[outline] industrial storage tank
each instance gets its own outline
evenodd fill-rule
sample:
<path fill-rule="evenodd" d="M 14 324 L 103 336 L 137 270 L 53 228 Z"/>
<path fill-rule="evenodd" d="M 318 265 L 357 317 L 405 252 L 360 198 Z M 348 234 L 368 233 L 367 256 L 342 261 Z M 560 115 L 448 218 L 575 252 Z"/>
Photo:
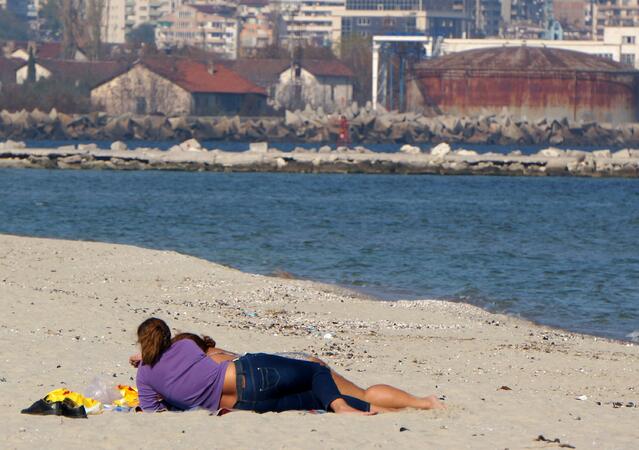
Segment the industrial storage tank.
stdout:
<path fill-rule="evenodd" d="M 531 120 L 545 118 L 616 123 L 638 121 L 639 71 L 605 58 L 578 52 L 551 48 L 522 46 L 479 49 L 450 54 L 417 64 L 408 75 L 407 104 L 409 110 L 464 116 L 475 116 L 501 113 L 506 107 L 510 115 Z"/>

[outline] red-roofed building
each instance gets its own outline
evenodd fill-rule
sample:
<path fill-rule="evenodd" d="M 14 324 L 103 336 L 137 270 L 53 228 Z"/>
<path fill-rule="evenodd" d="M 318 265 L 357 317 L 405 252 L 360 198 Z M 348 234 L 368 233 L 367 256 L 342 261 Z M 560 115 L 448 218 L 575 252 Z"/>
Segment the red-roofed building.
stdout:
<path fill-rule="evenodd" d="M 0 90 L 4 86 L 10 84 L 16 84 L 16 72 L 23 63 L 23 61 L 19 59 L 15 58 L 8 58 L 0 57 Z"/>
<path fill-rule="evenodd" d="M 123 63 L 115 61 L 83 61 L 48 59 L 37 59 L 35 62 L 35 72 L 36 80 L 47 79 L 52 77 L 66 82 L 75 84 L 82 83 L 90 87 L 99 84 L 105 80 L 110 78 L 119 73 L 127 66 Z M 21 85 L 26 81 L 28 74 L 28 62 L 20 60 L 21 64 L 16 73 L 16 82 Z"/>
<path fill-rule="evenodd" d="M 112 115 L 128 113 L 147 114 L 158 113 L 168 115 L 227 115 L 231 114 L 260 115 L 266 107 L 266 91 L 229 68 L 217 63 L 196 61 L 178 58 L 147 58 L 134 64 L 121 73 L 95 87 L 91 92 L 92 103 Z"/>
<path fill-rule="evenodd" d="M 17 41 L 7 41 L 2 43 L 2 49 L 5 56 L 9 57 L 18 58 L 27 61 L 29 57 L 29 47 L 34 48 L 34 55 L 36 58 L 55 59 L 59 59 L 63 58 L 63 50 L 61 42 L 39 42 Z M 72 59 L 78 61 L 87 61 L 88 59 L 82 51 L 76 50 Z"/>
<path fill-rule="evenodd" d="M 354 75 L 351 69 L 338 60 L 303 60 L 298 64 L 292 64 L 290 60 L 282 59 L 240 59 L 226 63 L 234 70 L 242 74 L 256 84 L 266 89 L 273 104 L 290 109 L 302 108 L 308 105 L 314 108 L 321 107 L 328 111 L 333 111 L 351 104 L 353 95 L 353 83 Z"/>

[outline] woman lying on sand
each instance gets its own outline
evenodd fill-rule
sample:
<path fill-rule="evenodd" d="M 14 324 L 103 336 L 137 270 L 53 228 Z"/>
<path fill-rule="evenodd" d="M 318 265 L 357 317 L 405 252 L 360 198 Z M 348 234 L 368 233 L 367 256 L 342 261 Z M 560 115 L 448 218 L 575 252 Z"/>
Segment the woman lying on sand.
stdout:
<path fill-rule="evenodd" d="M 220 408 L 244 409 L 259 412 L 294 410 L 323 409 L 339 413 L 346 412 L 364 414 L 391 411 L 406 407 L 428 409 L 444 407 L 435 396 L 419 398 L 391 386 L 377 385 L 364 390 L 337 374 L 331 372 L 322 362 L 304 361 L 264 353 L 248 354 L 241 356 L 216 348 L 214 340 L 183 332 L 172 340 L 170 330 L 163 320 L 151 318 L 144 321 L 138 328 L 138 341 L 141 347 L 140 363 L 138 368 L 137 381 L 141 408 L 146 411 L 158 411 L 168 409 L 186 410 L 199 407 L 214 411 Z M 140 360 L 134 355 L 130 360 L 134 366 Z"/>

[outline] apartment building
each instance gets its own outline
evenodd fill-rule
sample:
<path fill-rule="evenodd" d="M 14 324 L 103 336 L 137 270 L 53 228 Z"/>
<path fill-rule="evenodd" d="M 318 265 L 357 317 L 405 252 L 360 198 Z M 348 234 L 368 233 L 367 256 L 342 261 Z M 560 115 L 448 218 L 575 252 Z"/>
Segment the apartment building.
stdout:
<path fill-rule="evenodd" d="M 598 38 L 602 38 L 604 34 L 604 28 L 609 27 L 635 27 L 639 26 L 639 0 L 596 0 L 593 4 L 593 16 L 595 20 L 591 22 L 592 28 L 592 34 Z"/>
<path fill-rule="evenodd" d="M 617 46 L 618 48 L 612 48 L 613 51 L 607 56 L 624 64 L 633 66 L 639 70 L 639 26 L 632 27 L 604 27 L 603 42 L 611 46 Z M 617 50 L 618 52 L 618 60 L 617 57 Z"/>
<path fill-rule="evenodd" d="M 127 3 L 132 0 L 105 0 L 102 23 L 102 40 L 106 43 L 120 44 L 124 43 L 126 39 L 127 27 Z"/>
<path fill-rule="evenodd" d="M 218 5 L 192 4 L 186 4 L 179 6 L 173 13 L 160 17 L 156 29 L 156 44 L 160 49 L 187 46 L 192 46 L 216 53 L 224 58 L 233 59 L 237 58 L 238 48 L 238 21 L 235 15 L 235 9 Z"/>
<path fill-rule="evenodd" d="M 310 45 L 330 47 L 333 43 L 334 31 L 340 28 L 338 12 L 345 10 L 345 0 L 279 0 L 271 4 L 278 23 L 274 24 L 278 28 L 280 43 L 292 47 L 304 43 Z"/>
<path fill-rule="evenodd" d="M 272 9 L 268 0 L 239 0 L 237 7 L 237 16 L 239 20 L 239 45 L 238 52 L 241 57 L 246 57 L 255 56 L 258 50 L 274 44 L 276 39 L 274 27 L 272 21 Z"/>
<path fill-rule="evenodd" d="M 104 0 L 102 35 L 103 42 L 108 43 L 121 44 L 126 41 L 126 34 L 134 28 L 143 24 L 151 24 L 156 25 L 162 16 L 172 13 L 178 6 L 182 4 L 182 0 Z"/>
<path fill-rule="evenodd" d="M 146 23 L 157 24 L 161 17 L 172 13 L 183 3 L 182 0 L 128 0 L 130 15 L 128 19 L 130 26 L 133 27 Z"/>

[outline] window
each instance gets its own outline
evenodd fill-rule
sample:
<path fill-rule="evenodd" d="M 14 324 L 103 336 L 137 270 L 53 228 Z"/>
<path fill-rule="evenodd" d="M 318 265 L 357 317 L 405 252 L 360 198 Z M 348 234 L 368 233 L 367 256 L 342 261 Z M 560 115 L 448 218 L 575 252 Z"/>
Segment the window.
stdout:
<path fill-rule="evenodd" d="M 635 63 L 635 54 L 623 54 L 622 52 L 621 57 L 621 61 L 619 61 L 623 64 L 629 65 L 634 67 Z"/>
<path fill-rule="evenodd" d="M 146 99 L 143 97 L 136 97 L 136 114 L 140 115 L 145 114 L 146 114 Z"/>
<path fill-rule="evenodd" d="M 622 43 L 625 44 L 635 44 L 635 36 L 623 36 L 622 39 Z"/>

